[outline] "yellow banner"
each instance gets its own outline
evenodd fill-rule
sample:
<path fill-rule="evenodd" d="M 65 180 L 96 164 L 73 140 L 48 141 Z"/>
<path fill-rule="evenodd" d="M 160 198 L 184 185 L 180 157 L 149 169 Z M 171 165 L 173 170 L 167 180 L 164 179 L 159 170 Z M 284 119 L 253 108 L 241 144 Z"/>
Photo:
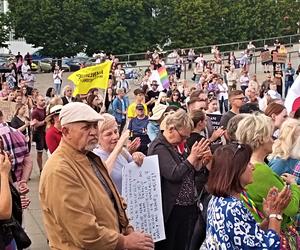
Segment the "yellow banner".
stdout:
<path fill-rule="evenodd" d="M 78 94 L 87 94 L 90 89 L 97 88 L 106 89 L 108 86 L 108 82 L 110 70 L 112 62 L 111 61 L 107 61 L 105 62 L 97 65 L 84 68 L 77 71 L 72 74 L 68 77 L 68 80 L 70 80 L 74 83 L 75 87 L 73 94 L 75 96 Z"/>

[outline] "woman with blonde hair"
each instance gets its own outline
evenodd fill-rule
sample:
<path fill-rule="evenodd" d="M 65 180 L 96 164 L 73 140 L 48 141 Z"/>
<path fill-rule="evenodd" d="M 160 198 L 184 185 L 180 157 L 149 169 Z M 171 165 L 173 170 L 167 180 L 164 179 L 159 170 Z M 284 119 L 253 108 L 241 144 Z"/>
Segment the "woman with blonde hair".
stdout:
<path fill-rule="evenodd" d="M 170 114 L 165 117 L 161 125 L 163 125 L 163 133 L 160 133 L 151 143 L 148 150 L 148 155 L 158 155 L 161 180 L 161 186 L 164 222 L 165 225 L 166 239 L 155 244 L 155 250 L 180 250 L 184 249 L 190 241 L 191 236 L 191 232 L 194 228 L 194 224 L 196 216 L 196 207 L 194 193 L 194 183 L 195 172 L 202 168 L 204 159 L 210 153 L 208 140 L 203 139 L 192 146 L 190 154 L 187 156 L 185 152 L 181 153 L 178 146 L 189 137 L 193 127 L 193 122 L 186 112 L 180 108 L 177 111 Z"/>
<path fill-rule="evenodd" d="M 291 232 L 290 226 L 294 225 L 293 217 L 297 214 L 300 202 L 300 190 L 295 181 L 295 176 L 287 175 L 286 178 L 282 178 L 273 171 L 264 161 L 267 156 L 272 152 L 273 138 L 272 139 L 273 125 L 271 118 L 261 114 L 251 114 L 241 120 L 238 125 L 236 133 L 236 137 L 239 143 L 250 145 L 253 151 L 250 162 L 254 165 L 255 168 L 253 172 L 253 182 L 245 187 L 247 191 L 243 193 L 242 198 L 257 222 L 260 223 L 267 217 L 263 213 L 263 205 L 264 201 L 263 198 L 267 197 L 268 191 L 271 188 L 275 187 L 280 193 L 287 184 L 291 190 L 291 200 L 283 213 L 274 215 L 278 220 L 282 220 L 281 228 L 283 232 L 281 236 L 282 240 L 288 244 L 293 244 L 296 242 L 290 242 L 285 235 L 291 233 L 296 237 L 295 229 Z M 300 249 L 296 247 L 290 249 Z"/>
<path fill-rule="evenodd" d="M 145 156 L 140 152 L 135 152 L 140 145 L 140 139 L 138 138 L 135 139 L 127 145 L 127 148 L 124 147 L 129 137 L 129 131 L 126 131 L 120 136 L 118 128 L 118 124 L 116 122 L 115 117 L 106 113 L 102 115 L 103 121 L 98 122 L 99 139 L 97 148 L 95 148 L 93 152 L 97 155 L 106 163 L 107 169 L 119 192 L 122 193 L 122 170 L 124 166 L 133 161 L 140 165 L 141 165 Z"/>
<path fill-rule="evenodd" d="M 293 174 L 294 170 L 300 159 L 300 150 L 299 152 L 300 144 L 300 121 L 292 118 L 288 118 L 281 126 L 279 138 L 274 142 L 271 155 L 270 156 L 270 160 L 269 165 L 275 173 L 285 178 L 286 173 Z M 300 179 L 297 184 L 300 185 Z"/>

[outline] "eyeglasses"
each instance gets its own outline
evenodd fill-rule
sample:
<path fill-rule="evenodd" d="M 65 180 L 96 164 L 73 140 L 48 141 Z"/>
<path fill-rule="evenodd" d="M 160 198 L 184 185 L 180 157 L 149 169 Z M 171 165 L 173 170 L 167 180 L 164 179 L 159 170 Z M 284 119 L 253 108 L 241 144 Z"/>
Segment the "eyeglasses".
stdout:
<path fill-rule="evenodd" d="M 184 135 L 180 132 L 179 131 L 175 126 L 175 129 L 181 138 L 181 140 L 185 140 L 185 139 L 189 138 L 189 135 Z"/>

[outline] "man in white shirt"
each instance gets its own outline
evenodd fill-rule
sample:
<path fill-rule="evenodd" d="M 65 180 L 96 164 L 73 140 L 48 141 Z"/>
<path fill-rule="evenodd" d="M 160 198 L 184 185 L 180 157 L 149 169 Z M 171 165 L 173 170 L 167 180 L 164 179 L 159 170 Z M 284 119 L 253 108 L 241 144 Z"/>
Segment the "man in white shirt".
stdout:
<path fill-rule="evenodd" d="M 28 70 L 31 70 L 30 66 L 27 64 L 27 61 L 24 61 L 21 67 L 21 70 L 23 77 L 27 74 Z"/>
<path fill-rule="evenodd" d="M 35 74 L 34 76 L 31 72 L 31 70 L 30 67 L 28 71 L 27 69 L 27 73 L 26 73 L 23 78 L 27 87 L 28 91 L 28 94 L 31 95 L 32 90 L 34 87 L 35 81 L 36 83 L 36 79 Z"/>

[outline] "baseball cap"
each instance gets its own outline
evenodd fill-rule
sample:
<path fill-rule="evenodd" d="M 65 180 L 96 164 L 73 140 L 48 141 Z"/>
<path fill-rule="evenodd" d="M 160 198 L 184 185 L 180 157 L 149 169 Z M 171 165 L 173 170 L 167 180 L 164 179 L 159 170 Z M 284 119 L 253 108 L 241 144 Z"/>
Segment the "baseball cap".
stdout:
<path fill-rule="evenodd" d="M 104 119 L 103 118 L 103 117 L 88 105 L 84 103 L 78 102 L 72 102 L 74 103 L 69 103 L 64 106 L 61 110 L 59 117 L 62 126 L 72 123 L 77 122 L 97 122 Z"/>

